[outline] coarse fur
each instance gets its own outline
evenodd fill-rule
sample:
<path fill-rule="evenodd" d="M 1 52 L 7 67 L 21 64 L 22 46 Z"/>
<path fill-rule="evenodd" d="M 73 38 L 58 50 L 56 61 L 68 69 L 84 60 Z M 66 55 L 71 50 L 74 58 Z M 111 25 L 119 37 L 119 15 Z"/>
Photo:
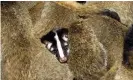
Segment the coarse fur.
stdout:
<path fill-rule="evenodd" d="M 67 64 L 60 64 L 56 58 L 47 50 L 41 42 L 40 40 L 40 36 L 38 35 L 37 34 L 37 32 L 42 31 L 46 29 L 41 29 L 41 26 L 34 27 L 34 23 L 33 25 L 32 22 L 31 16 L 29 13 L 29 11 L 25 5 L 26 4 L 24 4 L 20 2 L 1 2 L 1 17 L 2 21 L 1 25 L 2 25 L 1 31 L 2 45 L 2 62 L 1 60 L 2 68 L 2 80 L 63 80 L 70 80 L 72 79 L 72 75 L 68 68 Z M 61 8 L 61 12 L 62 11 L 64 10 L 66 11 L 68 10 L 59 6 L 54 3 L 49 3 L 48 1 L 47 5 L 44 10 L 48 8 L 54 8 L 58 7 L 58 9 L 53 10 L 54 12 L 50 11 L 51 12 L 47 14 L 49 15 L 48 17 L 52 14 L 53 17 L 51 17 L 52 19 L 53 20 L 54 15 L 52 13 L 56 12 L 56 11 L 59 12 Z M 50 24 L 51 27 L 48 31 L 53 28 L 58 22 L 62 21 L 62 17 L 61 19 L 60 16 L 56 16 L 56 18 L 54 19 L 61 20 L 56 23 L 52 24 L 51 23 L 53 21 L 49 21 L 51 22 L 49 23 L 44 19 L 41 21 L 39 22 L 43 22 L 44 27 L 46 27 L 48 24 Z M 33 32 L 35 31 L 33 30 L 39 30 L 36 32 Z M 34 29 L 32 28 L 36 28 L 37 29 L 32 30 Z M 59 24 L 60 25 L 62 22 Z M 40 28 L 41 30 L 38 29 Z M 34 34 L 35 33 L 36 33 L 36 35 Z"/>
<path fill-rule="evenodd" d="M 122 62 L 123 46 L 124 36 L 127 29 L 126 26 L 125 26 L 119 22 L 112 19 L 111 18 L 97 15 L 91 15 L 86 19 L 84 19 L 79 22 L 73 24 L 70 28 L 69 33 L 70 37 L 69 38 L 71 42 L 70 43 L 71 49 L 70 47 L 71 52 L 69 58 L 68 64 L 75 77 L 76 80 L 100 80 L 106 74 L 111 75 L 109 74 L 113 74 L 113 75 L 109 77 L 109 76 L 104 79 L 107 80 L 114 80 L 113 78 L 115 77 L 117 69 L 121 64 Z M 110 70 L 114 67 L 115 67 L 115 71 L 110 73 Z M 101 24 L 96 24 L 96 23 L 100 23 Z"/>
<path fill-rule="evenodd" d="M 123 46 L 124 34 L 128 30 L 125 25 L 130 25 L 132 22 L 132 12 L 133 10 L 131 6 L 132 2 L 92 2 L 88 2 L 84 4 L 80 4 L 75 2 L 72 4 L 70 4 L 74 2 L 60 2 L 39 2 L 36 4 L 31 5 L 31 7 L 26 6 L 25 2 L 2 2 L 1 5 L 2 27 L 1 31 L 2 43 L 2 80 L 50 80 L 72 80 L 72 76 L 71 71 L 74 75 L 75 79 L 79 80 L 83 79 L 98 80 L 96 79 L 107 80 L 132 80 L 132 70 L 129 70 L 121 65 L 122 59 Z M 40 41 L 40 38 L 45 35 L 54 28 L 57 28 L 57 26 L 66 27 L 70 31 L 69 35 L 71 45 L 70 58 L 68 64 L 60 64 L 56 59 L 44 46 Z M 107 15 L 105 16 L 98 13 L 102 12 L 106 9 L 110 10 L 109 13 L 113 11 L 117 13 L 120 18 L 121 23 L 117 20 L 120 20 Z M 71 72 L 69 71 L 68 66 L 70 67 Z"/>
<path fill-rule="evenodd" d="M 116 12 L 119 16 L 122 23 L 129 27 L 131 26 L 132 23 L 133 25 L 133 2 L 131 1 L 127 1 L 129 2 L 125 1 L 124 2 L 120 1 L 116 2 L 117 1 L 105 1 L 107 2 L 101 1 L 88 1 L 84 4 L 80 4 L 76 2 L 72 1 L 71 2 L 69 1 L 63 1 L 61 2 L 55 2 L 58 3 L 60 5 L 61 5 L 72 10 L 74 10 L 80 13 L 79 14 L 79 15 L 88 14 L 93 14 L 100 13 L 104 11 L 106 9 Z"/>

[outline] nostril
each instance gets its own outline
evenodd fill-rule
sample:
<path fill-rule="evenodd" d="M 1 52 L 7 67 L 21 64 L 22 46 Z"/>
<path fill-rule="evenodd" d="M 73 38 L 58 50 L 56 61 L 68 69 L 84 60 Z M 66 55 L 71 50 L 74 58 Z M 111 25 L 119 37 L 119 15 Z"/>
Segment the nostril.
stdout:
<path fill-rule="evenodd" d="M 68 59 L 66 58 L 68 57 L 62 57 L 64 58 L 60 58 L 59 61 L 62 63 L 66 63 Z"/>

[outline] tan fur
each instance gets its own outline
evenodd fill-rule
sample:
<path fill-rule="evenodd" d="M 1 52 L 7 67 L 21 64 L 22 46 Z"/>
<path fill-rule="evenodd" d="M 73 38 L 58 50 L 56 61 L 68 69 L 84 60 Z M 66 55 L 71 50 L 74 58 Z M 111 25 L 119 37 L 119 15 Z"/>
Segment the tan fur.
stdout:
<path fill-rule="evenodd" d="M 26 2 L 9 2 L 11 3 L 0 4 L 2 5 L 1 9 L 2 23 L 1 35 L 2 39 L 2 80 L 72 80 L 74 76 L 78 80 L 84 79 L 85 80 L 100 80 L 98 79 L 105 80 L 132 80 L 132 71 L 129 70 L 121 65 L 122 60 L 123 38 L 127 29 L 125 25 L 130 25 L 132 22 L 132 12 L 133 10 L 131 6 L 132 3 L 128 2 L 89 2 L 84 5 L 74 2 L 37 2 L 35 5 L 34 2 L 29 7 Z M 69 36 L 71 45 L 70 43 L 71 50 L 68 64 L 60 64 L 57 60 L 54 55 L 49 52 L 40 41 L 40 38 L 47 33 L 52 29 L 58 27 L 64 27 L 70 30 Z M 122 23 L 119 22 L 111 18 L 107 17 L 97 14 L 97 13 L 101 12 L 105 8 L 113 10 L 117 12 L 120 16 Z M 78 16 L 85 16 L 85 18 L 81 18 Z M 105 61 L 107 55 L 107 62 Z"/>
<path fill-rule="evenodd" d="M 33 34 L 36 33 L 40 33 L 38 32 L 42 30 L 46 30 L 41 28 L 45 27 L 50 23 L 45 23 L 47 22 L 44 18 L 43 21 L 41 21 L 43 25 L 43 27 L 39 26 L 35 27 L 34 26 L 32 23 L 32 20 L 28 10 L 26 6 L 24 6 L 24 4 L 17 2 L 8 2 L 3 4 L 2 5 L 2 31 L 1 35 L 2 39 L 2 80 L 63 80 L 68 80 L 72 79 L 72 75 L 68 68 L 67 64 L 60 64 L 53 54 L 50 53 L 44 46 L 44 44 L 41 44 L 39 34 L 37 37 Z M 51 28 L 49 30 L 53 28 L 51 27 L 60 26 L 58 25 L 52 24 L 51 25 L 52 20 L 55 18 L 51 18 L 50 20 Z M 45 8 L 55 8 L 51 6 L 50 5 L 51 4 L 56 5 L 55 3 L 51 3 L 50 2 L 49 6 L 45 6 Z M 59 16 L 56 17 L 60 19 L 59 23 L 60 21 L 62 21 Z M 51 16 L 52 16 L 55 17 L 54 16 L 50 11 Z M 58 6 L 58 8 L 63 8 L 59 6 Z M 38 31 L 34 32 L 34 30 L 38 30 Z M 37 28 L 35 29 L 33 30 L 33 28 Z M 64 9 L 65 8 L 61 9 L 64 10 Z"/>
<path fill-rule="evenodd" d="M 106 79 L 104 80 L 115 80 L 114 78 L 117 73 L 117 70 L 121 67 L 123 50 L 123 41 L 124 35 L 127 29 L 126 26 L 125 26 L 118 22 L 112 19 L 107 17 L 103 17 L 98 15 L 90 15 L 87 19 L 74 23 L 70 28 L 69 32 L 70 38 L 71 53 L 70 55 L 68 65 L 69 63 L 69 67 L 73 73 L 76 78 L 76 80 L 82 80 L 80 79 L 87 80 L 100 80 L 104 79 L 100 77 L 103 77 Z M 123 74 L 125 74 L 125 72 L 120 73 Z M 120 75 L 118 75 L 121 77 L 124 77 Z M 107 65 L 105 63 L 106 61 Z M 95 24 L 98 23 L 100 24 Z M 132 79 L 127 79 L 130 80 Z M 112 70 L 113 68 L 113 72 Z M 107 76 L 108 74 L 108 78 Z"/>
<path fill-rule="evenodd" d="M 115 2 L 117 1 L 105 1 L 107 2 L 102 1 L 96 2 L 98 1 L 93 2 L 95 1 L 87 1 L 87 3 L 83 5 L 79 4 L 80 3 L 65 1 L 67 2 L 56 2 L 59 4 L 66 7 L 66 8 L 70 8 L 69 9 L 77 11 L 83 14 L 87 13 L 92 14 L 98 13 L 104 10 L 105 9 L 107 9 L 117 12 L 120 17 L 122 23 L 124 23 L 124 24 L 129 26 L 127 27 L 131 26 L 132 23 L 133 25 L 133 2 L 119 1 Z"/>

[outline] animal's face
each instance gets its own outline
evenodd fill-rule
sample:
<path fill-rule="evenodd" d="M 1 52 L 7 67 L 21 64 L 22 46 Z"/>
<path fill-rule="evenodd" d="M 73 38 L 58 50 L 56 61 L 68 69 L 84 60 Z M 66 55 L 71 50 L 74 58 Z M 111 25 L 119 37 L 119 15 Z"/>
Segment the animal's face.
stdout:
<path fill-rule="evenodd" d="M 41 38 L 41 42 L 45 44 L 47 49 L 53 54 L 56 55 L 56 59 L 57 58 L 59 62 L 63 63 L 67 62 L 69 53 L 68 37 L 68 30 L 65 28 L 61 28 L 63 29 L 55 29 L 51 31 L 47 34 L 45 35 Z"/>

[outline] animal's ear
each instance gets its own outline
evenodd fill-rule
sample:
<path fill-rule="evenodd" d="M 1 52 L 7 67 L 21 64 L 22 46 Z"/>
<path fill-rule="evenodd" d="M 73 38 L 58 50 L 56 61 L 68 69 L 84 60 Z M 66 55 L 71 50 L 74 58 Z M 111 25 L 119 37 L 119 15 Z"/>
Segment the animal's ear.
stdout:
<path fill-rule="evenodd" d="M 68 41 L 68 34 L 64 34 L 63 33 L 62 38 L 64 41 Z"/>
<path fill-rule="evenodd" d="M 112 18 L 120 22 L 121 22 L 120 19 L 120 18 L 117 12 L 109 10 L 110 9 L 104 9 L 101 13 L 101 14 Z"/>

